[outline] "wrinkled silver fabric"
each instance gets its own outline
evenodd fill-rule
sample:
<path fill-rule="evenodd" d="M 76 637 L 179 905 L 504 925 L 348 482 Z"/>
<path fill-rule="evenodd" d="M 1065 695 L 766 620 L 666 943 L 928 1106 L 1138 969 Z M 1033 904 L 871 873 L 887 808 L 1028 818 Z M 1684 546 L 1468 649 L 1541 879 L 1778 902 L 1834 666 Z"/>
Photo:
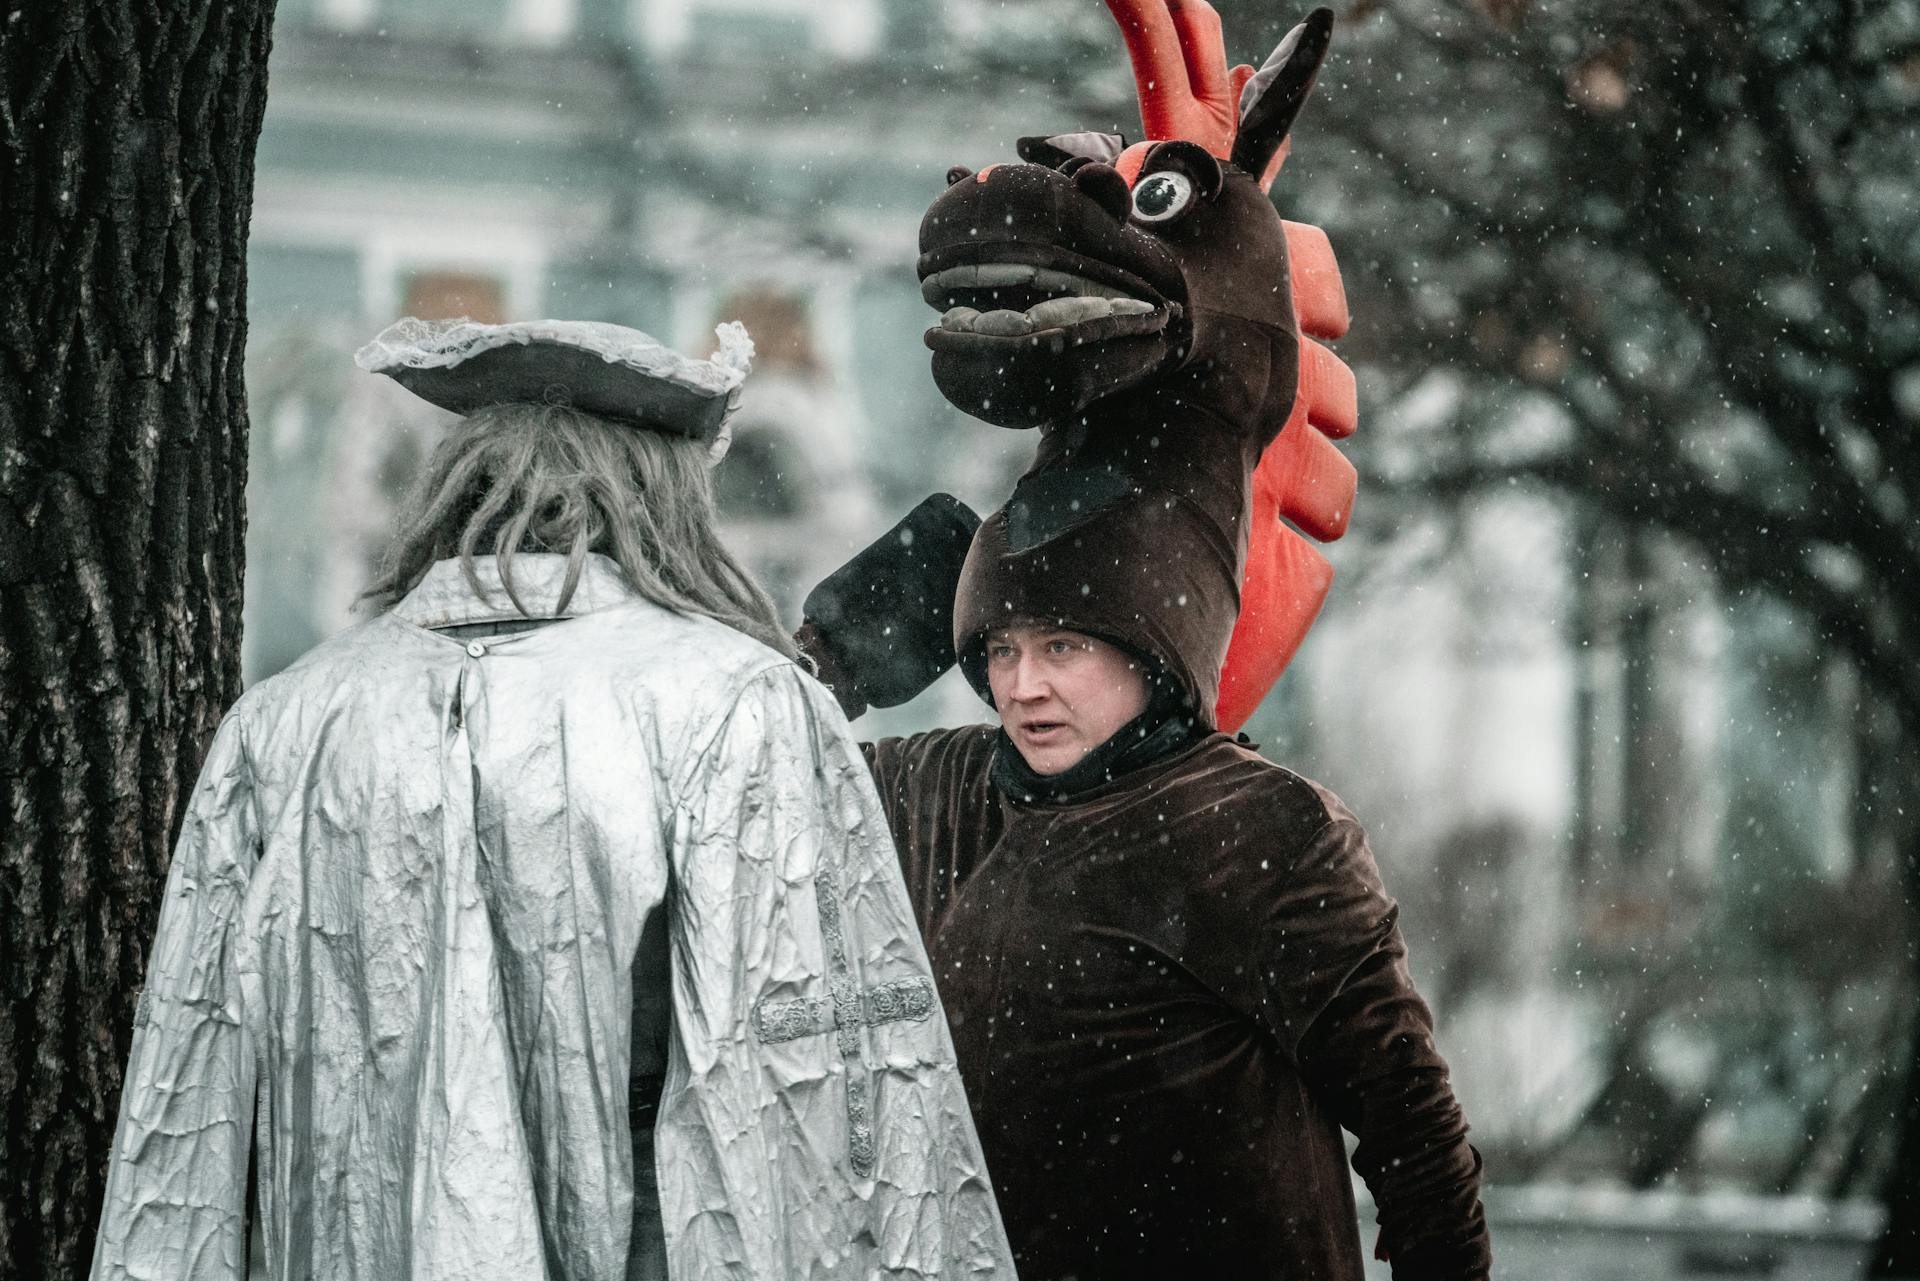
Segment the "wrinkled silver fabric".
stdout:
<path fill-rule="evenodd" d="M 1013 1277 L 1007 1246 L 886 824 L 864 763 L 829 694 L 785 659 L 714 621 L 675 615 L 629 595 L 612 563 L 594 556 L 561 623 L 475 641 L 471 627 L 514 616 L 488 560 L 479 595 L 444 561 L 394 610 L 341 634 L 242 698 L 222 724 L 194 792 L 170 875 L 129 1068 L 92 1275 L 174 1281 L 247 1276 L 249 1160 L 268 1278 L 612 1281 L 659 1274 L 646 1242 L 664 1233 L 666 1272 L 681 1279 Z M 634 1048 L 658 1033 L 668 1046 L 650 1170 L 627 1118 Z M 566 567 L 559 557 L 525 556 L 514 567 L 523 600 L 553 602 Z M 644 932 L 663 920 L 670 993 L 635 958 Z"/>

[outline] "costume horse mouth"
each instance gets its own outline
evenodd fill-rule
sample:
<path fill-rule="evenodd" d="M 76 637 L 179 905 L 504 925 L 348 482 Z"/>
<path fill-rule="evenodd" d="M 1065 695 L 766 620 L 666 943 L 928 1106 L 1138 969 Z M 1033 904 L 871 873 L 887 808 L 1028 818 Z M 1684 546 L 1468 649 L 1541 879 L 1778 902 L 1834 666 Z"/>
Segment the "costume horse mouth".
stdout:
<path fill-rule="evenodd" d="M 1009 428 L 1034 427 L 1057 421 L 1138 382 L 1187 349 L 1186 281 L 1172 253 L 1050 168 L 1024 164 L 993 168 L 991 181 L 964 180 L 950 186 L 923 220 L 917 270 L 924 300 L 942 313 L 941 323 L 925 331 L 934 380 L 949 401 L 971 415 Z"/>
<path fill-rule="evenodd" d="M 924 335 L 927 346 L 937 352 L 989 351 L 1011 347 L 1044 348 L 1056 354 L 1073 346 L 1164 332 L 1181 314 L 1181 308 L 1132 272 L 1058 247 L 1028 243 L 952 245 L 921 256 L 922 298 L 943 313 L 939 324 Z"/>

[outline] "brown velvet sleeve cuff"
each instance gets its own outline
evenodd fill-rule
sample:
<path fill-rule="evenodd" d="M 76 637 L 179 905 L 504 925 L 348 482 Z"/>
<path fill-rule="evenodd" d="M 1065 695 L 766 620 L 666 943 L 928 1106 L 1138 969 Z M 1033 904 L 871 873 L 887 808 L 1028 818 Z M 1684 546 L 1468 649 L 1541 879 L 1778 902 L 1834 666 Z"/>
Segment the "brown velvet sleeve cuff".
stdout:
<path fill-rule="evenodd" d="M 840 667 L 824 637 L 811 621 L 806 621 L 793 633 L 793 638 L 802 655 L 812 664 L 816 678 L 832 693 L 849 721 L 862 716 L 869 707 L 851 680 Z"/>

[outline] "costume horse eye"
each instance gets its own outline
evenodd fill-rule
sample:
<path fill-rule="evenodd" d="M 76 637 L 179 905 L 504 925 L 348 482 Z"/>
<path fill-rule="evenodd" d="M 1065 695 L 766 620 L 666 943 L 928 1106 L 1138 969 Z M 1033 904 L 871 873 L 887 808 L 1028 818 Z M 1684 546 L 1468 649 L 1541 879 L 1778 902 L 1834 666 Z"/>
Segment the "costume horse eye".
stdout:
<path fill-rule="evenodd" d="M 1184 174 L 1173 171 L 1161 171 L 1142 179 L 1133 191 L 1133 208 L 1135 216 L 1143 222 L 1163 222 L 1175 217 L 1187 207 L 1193 196 L 1193 182 Z"/>

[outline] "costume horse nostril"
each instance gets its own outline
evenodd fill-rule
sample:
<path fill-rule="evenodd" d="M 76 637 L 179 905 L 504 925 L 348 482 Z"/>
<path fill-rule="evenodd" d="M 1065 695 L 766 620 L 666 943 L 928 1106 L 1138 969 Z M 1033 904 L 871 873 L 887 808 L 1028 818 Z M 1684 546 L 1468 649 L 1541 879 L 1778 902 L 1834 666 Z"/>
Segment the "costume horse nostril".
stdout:
<path fill-rule="evenodd" d="M 1076 166 L 1070 179 L 1080 192 L 1094 200 L 1117 221 L 1124 223 L 1128 218 L 1132 205 L 1131 191 L 1125 179 L 1111 166 L 1096 161 Z"/>

